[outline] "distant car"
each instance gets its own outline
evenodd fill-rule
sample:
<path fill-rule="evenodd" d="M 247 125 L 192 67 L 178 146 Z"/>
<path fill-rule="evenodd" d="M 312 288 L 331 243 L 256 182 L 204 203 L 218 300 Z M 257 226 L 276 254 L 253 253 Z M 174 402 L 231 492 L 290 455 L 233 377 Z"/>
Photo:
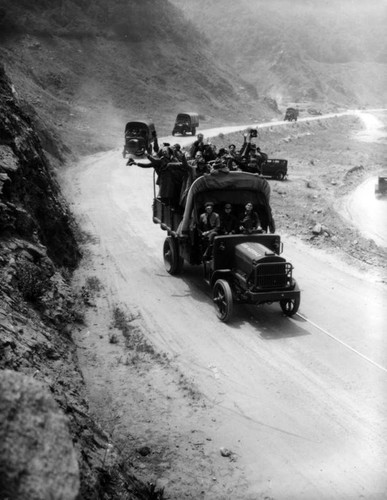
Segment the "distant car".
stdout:
<path fill-rule="evenodd" d="M 199 127 L 199 115 L 196 113 L 179 113 L 176 118 L 174 127 L 172 131 L 173 136 L 176 134 L 185 135 L 189 132 L 193 137 L 196 133 L 196 128 Z"/>
<path fill-rule="evenodd" d="M 288 165 L 288 161 L 283 159 L 267 159 L 260 167 L 260 174 L 265 177 L 273 178 L 279 180 L 284 180 L 287 175 Z"/>
<path fill-rule="evenodd" d="M 286 109 L 285 118 L 284 116 L 284 121 L 297 121 L 299 115 L 299 111 L 298 109 L 289 107 L 289 108 Z"/>
<path fill-rule="evenodd" d="M 124 159 L 128 154 L 128 157 L 136 161 L 137 160 L 146 159 L 146 153 L 152 154 L 154 150 L 158 150 L 156 130 L 153 122 L 145 121 L 129 121 L 125 127 L 125 140 L 123 152 Z"/>
<path fill-rule="evenodd" d="M 387 194 L 387 176 L 379 176 L 378 178 L 378 182 L 375 187 L 375 194 L 378 195 L 383 195 Z"/>
<path fill-rule="evenodd" d="M 322 112 L 314 108 L 308 108 L 307 111 L 310 115 L 322 115 Z"/>

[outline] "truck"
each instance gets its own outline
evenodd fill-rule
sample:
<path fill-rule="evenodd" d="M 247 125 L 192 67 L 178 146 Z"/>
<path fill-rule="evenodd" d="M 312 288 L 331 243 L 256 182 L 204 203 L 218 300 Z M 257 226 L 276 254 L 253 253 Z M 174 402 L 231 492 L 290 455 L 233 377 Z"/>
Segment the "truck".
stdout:
<path fill-rule="evenodd" d="M 153 222 L 166 232 L 162 252 L 165 269 L 169 274 L 177 276 L 183 272 L 184 265 L 202 266 L 204 279 L 212 291 L 212 298 L 217 316 L 222 322 L 228 322 L 232 317 L 234 304 L 267 304 L 278 303 L 283 313 L 290 317 L 297 313 L 300 305 L 300 290 L 293 276 L 293 265 L 282 256 L 283 246 L 280 235 L 275 233 L 275 225 L 270 206 L 270 187 L 268 181 L 260 175 L 246 172 L 225 172 L 215 171 L 191 182 L 188 175 L 184 180 L 181 190 L 175 184 L 171 187 L 170 179 L 175 177 L 172 172 L 181 172 L 181 166 L 173 164 L 158 174 L 157 181 L 154 181 Z M 208 201 L 214 204 L 214 211 L 220 213 L 225 203 L 231 203 L 235 214 L 242 219 L 246 203 L 252 203 L 259 217 L 262 229 L 250 233 L 218 234 L 213 239 L 211 256 L 209 260 L 204 256 L 206 244 L 199 226 L 200 215 Z M 156 195 L 156 187 L 160 189 Z"/>
<path fill-rule="evenodd" d="M 290 107 L 286 109 L 286 110 L 284 118 L 284 121 L 297 121 L 299 114 L 299 109 Z"/>
<path fill-rule="evenodd" d="M 199 117 L 198 113 L 190 112 L 183 113 L 179 113 L 176 118 L 174 126 L 172 131 L 172 135 L 179 134 L 184 136 L 189 132 L 193 137 L 196 133 L 196 130 L 199 126 Z"/>
<path fill-rule="evenodd" d="M 130 121 L 126 123 L 124 134 L 124 139 L 123 158 L 129 157 L 127 158 L 137 161 L 147 160 L 146 153 L 151 154 L 159 150 L 157 136 L 154 123 L 151 121 L 136 120 L 134 121 Z"/>
<path fill-rule="evenodd" d="M 263 162 L 259 169 L 259 173 L 263 176 L 282 181 L 287 177 L 288 171 L 288 161 L 284 159 L 268 159 L 264 162 Z"/>
<path fill-rule="evenodd" d="M 387 194 L 387 176 L 385 175 L 383 176 L 378 176 L 377 183 L 375 186 L 375 194 L 378 198 L 378 196 L 382 196 Z"/>

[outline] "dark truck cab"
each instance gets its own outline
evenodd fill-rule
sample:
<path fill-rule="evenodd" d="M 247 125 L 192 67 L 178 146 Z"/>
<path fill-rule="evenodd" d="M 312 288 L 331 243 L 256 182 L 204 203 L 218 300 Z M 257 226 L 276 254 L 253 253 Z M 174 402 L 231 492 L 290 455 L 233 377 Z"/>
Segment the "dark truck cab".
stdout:
<path fill-rule="evenodd" d="M 173 276 L 181 273 L 185 262 L 203 267 L 205 280 L 212 289 L 213 300 L 218 318 L 225 322 L 230 321 L 234 303 L 260 304 L 278 302 L 285 315 L 292 316 L 297 312 L 300 304 L 300 291 L 293 275 L 293 266 L 281 254 L 283 246 L 279 235 L 274 233 L 274 224 L 269 203 L 270 189 L 267 180 L 256 174 L 241 172 L 216 172 L 196 179 L 189 188 L 181 191 L 187 194 L 183 197 L 171 198 L 172 193 L 164 190 L 162 175 L 158 180 L 160 190 L 153 203 L 153 222 L 160 225 L 167 233 L 163 248 L 163 257 L 166 270 Z M 251 201 L 265 231 L 248 234 L 219 235 L 214 238 L 211 261 L 204 260 L 204 242 L 199 229 L 199 218 L 207 201 L 215 202 L 214 211 L 219 213 L 226 202 L 232 203 L 235 213 L 241 217 L 246 203 Z M 171 168 L 178 168 L 175 163 Z"/>

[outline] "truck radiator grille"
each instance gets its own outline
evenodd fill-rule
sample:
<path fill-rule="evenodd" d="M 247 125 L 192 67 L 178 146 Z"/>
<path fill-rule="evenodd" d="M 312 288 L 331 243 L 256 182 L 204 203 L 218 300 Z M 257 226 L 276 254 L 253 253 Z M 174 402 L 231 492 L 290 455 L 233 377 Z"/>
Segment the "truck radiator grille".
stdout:
<path fill-rule="evenodd" d="M 292 264 L 286 262 L 274 263 L 262 263 L 256 265 L 254 275 L 254 287 L 262 289 L 277 289 L 284 288 L 291 283 L 292 273 Z"/>

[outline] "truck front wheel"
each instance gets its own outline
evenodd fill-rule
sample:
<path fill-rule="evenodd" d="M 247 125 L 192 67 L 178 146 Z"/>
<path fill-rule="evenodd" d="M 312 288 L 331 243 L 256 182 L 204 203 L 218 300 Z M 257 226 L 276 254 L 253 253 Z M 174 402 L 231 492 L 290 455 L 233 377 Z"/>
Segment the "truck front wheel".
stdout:
<path fill-rule="evenodd" d="M 218 279 L 215 283 L 213 289 L 213 301 L 215 305 L 217 317 L 224 322 L 228 322 L 232 314 L 233 304 L 232 292 L 230 286 L 228 282 L 222 279 Z"/>
<path fill-rule="evenodd" d="M 179 254 L 179 248 L 177 239 L 169 236 L 165 239 L 163 247 L 163 255 L 165 268 L 168 273 L 172 275 L 176 275 L 181 273 L 183 265 L 183 260 Z"/>
<path fill-rule="evenodd" d="M 284 314 L 290 317 L 296 314 L 299 308 L 300 302 L 300 298 L 299 296 L 292 299 L 281 300 L 280 303 L 281 308 Z"/>

